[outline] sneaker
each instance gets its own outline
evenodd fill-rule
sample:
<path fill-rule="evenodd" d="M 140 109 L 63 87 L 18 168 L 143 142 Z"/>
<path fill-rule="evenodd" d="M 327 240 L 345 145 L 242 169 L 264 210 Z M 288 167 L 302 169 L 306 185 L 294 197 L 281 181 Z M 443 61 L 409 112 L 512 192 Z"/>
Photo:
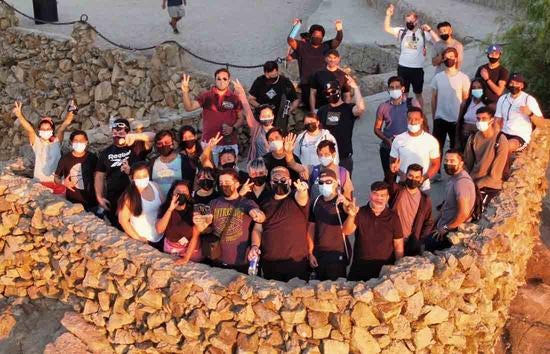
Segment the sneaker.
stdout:
<path fill-rule="evenodd" d="M 174 27 L 173 29 L 173 33 L 175 34 L 179 34 L 180 33 L 178 29 L 176 28 L 178 27 Z"/>

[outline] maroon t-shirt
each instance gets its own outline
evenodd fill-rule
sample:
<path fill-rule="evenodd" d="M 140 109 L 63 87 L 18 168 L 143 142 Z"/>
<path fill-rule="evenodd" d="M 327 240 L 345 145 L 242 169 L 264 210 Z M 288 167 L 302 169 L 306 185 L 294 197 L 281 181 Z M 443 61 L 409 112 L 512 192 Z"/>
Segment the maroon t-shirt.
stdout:
<path fill-rule="evenodd" d="M 189 241 L 191 241 L 193 229 L 193 212 L 191 207 L 186 207 L 186 209 L 182 211 L 174 210 L 172 213 L 164 234 L 165 238 L 172 242 L 176 243 L 179 242 L 181 238 L 185 237 Z"/>
<path fill-rule="evenodd" d="M 207 142 L 219 132 L 221 133 L 223 123 L 232 126 L 237 122 L 238 114 L 242 109 L 242 104 L 238 97 L 228 89 L 224 95 L 219 95 L 215 87 L 208 91 L 204 92 L 197 97 L 197 100 L 203 109 L 202 117 L 203 121 L 203 131 L 202 140 Z M 219 145 L 226 145 L 237 144 L 237 132 L 235 129 L 232 134 L 226 139 L 222 140 Z"/>

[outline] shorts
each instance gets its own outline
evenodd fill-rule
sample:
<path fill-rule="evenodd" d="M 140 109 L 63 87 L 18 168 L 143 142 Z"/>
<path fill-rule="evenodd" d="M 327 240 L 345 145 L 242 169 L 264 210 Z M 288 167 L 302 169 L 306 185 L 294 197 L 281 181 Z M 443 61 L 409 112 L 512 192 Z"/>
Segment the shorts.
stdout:
<path fill-rule="evenodd" d="M 517 152 L 522 151 L 526 148 L 528 144 L 526 143 L 524 139 L 519 136 L 509 134 L 505 133 L 501 133 L 509 140 L 515 140 L 519 142 L 520 143 L 520 147 L 516 150 Z"/>
<path fill-rule="evenodd" d="M 185 16 L 185 10 L 183 6 L 181 5 L 177 6 L 168 6 L 168 13 L 171 18 L 180 18 Z"/>
<path fill-rule="evenodd" d="M 416 94 L 421 94 L 423 90 L 424 80 L 424 72 L 423 68 L 415 68 L 405 67 L 398 64 L 397 74 L 403 79 L 405 86 L 405 93 L 409 93 L 409 86 L 412 85 L 413 87 L 413 92 Z"/>

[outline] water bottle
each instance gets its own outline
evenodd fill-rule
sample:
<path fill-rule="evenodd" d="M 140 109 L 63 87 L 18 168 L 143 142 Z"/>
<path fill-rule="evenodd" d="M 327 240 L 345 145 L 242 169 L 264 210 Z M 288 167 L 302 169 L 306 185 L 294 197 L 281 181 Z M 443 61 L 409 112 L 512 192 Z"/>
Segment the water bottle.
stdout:
<path fill-rule="evenodd" d="M 315 280 L 318 280 L 319 278 L 318 274 L 314 268 L 310 274 L 309 280 L 311 281 Z"/>
<path fill-rule="evenodd" d="M 256 276 L 258 272 L 259 256 L 255 256 L 251 261 L 250 259 L 248 271 L 248 275 L 252 276 Z"/>
<path fill-rule="evenodd" d="M 302 23 L 302 22 L 300 19 L 299 22 L 294 25 L 293 26 L 291 31 L 289 35 L 290 38 L 294 38 L 298 33 L 299 29 L 300 30 Z"/>

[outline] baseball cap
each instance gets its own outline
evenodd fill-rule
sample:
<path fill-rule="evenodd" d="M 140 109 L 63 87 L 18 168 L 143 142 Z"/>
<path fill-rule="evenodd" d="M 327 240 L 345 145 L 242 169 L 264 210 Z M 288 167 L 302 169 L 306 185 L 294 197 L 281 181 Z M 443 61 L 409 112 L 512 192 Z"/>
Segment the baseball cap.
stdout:
<path fill-rule="evenodd" d="M 493 52 L 497 52 L 502 53 L 502 47 L 500 45 L 496 44 L 492 44 L 486 49 L 486 53 L 488 54 Z"/>
<path fill-rule="evenodd" d="M 510 76 L 509 81 L 513 81 L 520 82 L 524 84 L 526 83 L 524 76 L 520 73 L 512 73 Z"/>
<path fill-rule="evenodd" d="M 319 178 L 324 177 L 329 177 L 335 180 L 337 180 L 338 179 L 336 173 L 331 169 L 327 168 L 323 168 L 320 173 L 319 176 Z"/>

